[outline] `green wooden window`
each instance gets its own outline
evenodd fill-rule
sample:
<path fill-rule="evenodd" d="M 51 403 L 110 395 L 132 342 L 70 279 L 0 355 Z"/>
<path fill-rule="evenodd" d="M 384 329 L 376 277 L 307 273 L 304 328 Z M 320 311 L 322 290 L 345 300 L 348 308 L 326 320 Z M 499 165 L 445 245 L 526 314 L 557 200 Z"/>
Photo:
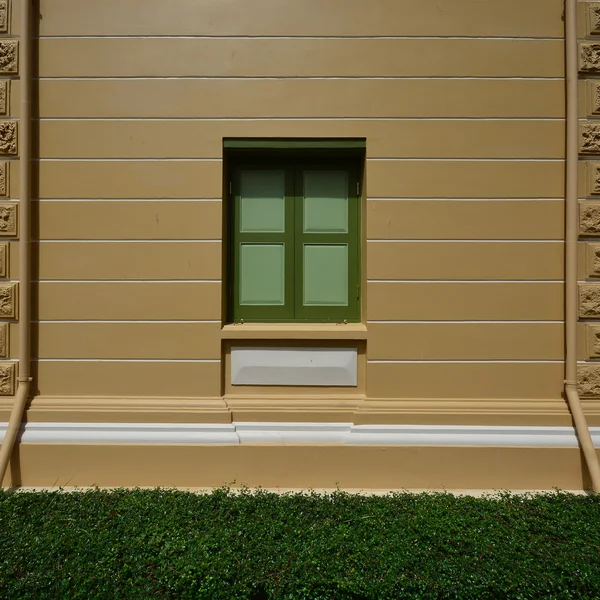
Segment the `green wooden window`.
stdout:
<path fill-rule="evenodd" d="M 234 321 L 275 322 L 298 321 L 315 322 L 360 321 L 359 190 L 358 170 L 342 162 L 325 162 L 302 164 L 272 161 L 268 163 L 239 163 L 231 171 L 231 190 L 233 214 L 231 220 L 230 319 Z"/>

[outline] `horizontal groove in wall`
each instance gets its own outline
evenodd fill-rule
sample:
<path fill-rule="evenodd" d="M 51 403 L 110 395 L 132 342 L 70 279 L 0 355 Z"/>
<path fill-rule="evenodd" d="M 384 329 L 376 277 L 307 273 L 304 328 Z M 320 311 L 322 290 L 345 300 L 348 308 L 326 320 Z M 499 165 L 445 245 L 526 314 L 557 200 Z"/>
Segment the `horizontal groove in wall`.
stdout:
<path fill-rule="evenodd" d="M 146 240 L 128 240 L 124 239 L 114 240 L 77 239 L 60 240 L 59 239 L 34 239 L 33 242 L 42 242 L 45 244 L 76 244 L 87 243 L 116 244 L 120 244 L 124 242 L 131 244 L 219 244 L 223 241 L 221 239 L 207 240 L 164 240 L 158 239 L 154 240 L 150 239 Z"/>
<path fill-rule="evenodd" d="M 32 282 L 37 283 L 136 283 L 145 284 L 164 283 L 168 284 L 189 283 L 222 283 L 222 279 L 33 279 Z"/>
<path fill-rule="evenodd" d="M 299 35 L 280 36 L 272 35 L 259 35 L 253 36 L 243 35 L 115 35 L 44 35 L 32 38 L 40 40 L 100 39 L 175 39 L 238 40 L 367 40 L 474 40 L 537 41 L 563 41 L 561 37 L 538 37 L 490 36 L 409 36 L 374 35 L 370 36 L 358 35 L 340 35 L 336 36 L 326 35 L 321 36 Z"/>
<path fill-rule="evenodd" d="M 75 324 L 79 323 L 84 324 L 99 324 L 103 323 L 112 324 L 183 324 L 221 324 L 221 320 L 157 320 L 103 320 L 47 320 L 32 319 L 32 323 L 45 323 L 68 324 Z"/>
<path fill-rule="evenodd" d="M 74 77 L 38 77 L 33 79 L 40 82 L 51 81 L 173 81 L 294 81 L 382 81 L 390 80 L 395 81 L 399 80 L 408 81 L 450 80 L 457 81 L 564 81 L 564 77 L 560 76 L 546 77 L 484 76 L 333 76 L 326 76 L 190 76 L 123 76 L 119 77 L 111 76 L 102 77 L 92 76 L 86 77 L 82 76 Z"/>
<path fill-rule="evenodd" d="M 219 122 L 253 121 L 258 122 L 285 121 L 346 121 L 350 122 L 363 121 L 409 121 L 416 120 L 439 121 L 542 121 L 562 122 L 566 119 L 560 117 L 519 116 L 493 117 L 470 116 L 458 117 L 421 116 L 401 117 L 372 117 L 368 116 L 346 117 L 342 116 L 320 117 L 287 116 L 261 117 L 179 117 L 175 116 L 169 117 L 136 117 L 132 116 L 124 117 L 70 116 L 60 117 L 54 116 L 45 116 L 32 119 L 36 121 L 129 121 L 156 121 L 160 122 L 177 121 L 194 122 L 198 121 Z"/>
<path fill-rule="evenodd" d="M 96 363 L 220 363 L 221 359 L 139 359 L 135 358 L 129 359 L 112 358 L 108 359 L 72 358 L 33 358 L 32 362 L 61 363 L 65 362 L 69 363 L 73 362 Z"/>
<path fill-rule="evenodd" d="M 492 198 L 458 198 L 436 197 L 421 198 L 409 197 L 380 197 L 368 196 L 367 201 L 386 202 L 449 202 L 453 203 L 464 202 L 487 202 Z M 511 203 L 543 201 L 552 202 L 564 202 L 564 198 L 560 197 L 534 197 L 520 198 L 513 197 L 509 198 L 493 198 L 494 202 L 498 202 Z"/>
<path fill-rule="evenodd" d="M 168 200 L 170 202 L 222 202 L 223 198 L 32 198 L 32 202 L 117 202 L 164 202 Z M 19 201 L 17 197 L 15 201 Z"/>
<path fill-rule="evenodd" d="M 425 359 L 421 360 L 409 359 L 367 359 L 368 364 L 548 364 L 562 364 L 565 360 L 535 359 L 537 360 L 523 359 L 508 359 L 500 360 L 496 359 L 478 360 L 471 359 L 451 360 L 439 360 Z"/>
<path fill-rule="evenodd" d="M 401 244 L 414 243 L 475 243 L 481 244 L 492 243 L 504 243 L 508 244 L 517 243 L 529 243 L 533 244 L 540 243 L 555 243 L 564 244 L 564 240 L 560 239 L 476 239 L 384 239 L 378 238 L 376 239 L 366 239 L 367 243 L 373 244 L 382 243 L 397 243 Z"/>
<path fill-rule="evenodd" d="M 542 321 L 534 320 L 368 320 L 366 324 L 443 324 L 447 323 L 452 324 L 563 324 L 564 320 L 546 320 Z"/>
<path fill-rule="evenodd" d="M 195 163 L 210 162 L 216 162 L 223 163 L 222 158 L 185 157 L 177 158 L 170 157 L 166 158 L 160 157 L 135 157 L 111 158 L 99 157 L 95 158 L 67 157 L 53 157 L 51 158 L 42 158 L 34 159 L 34 162 L 43 163 L 77 163 L 81 162 L 88 163 L 117 163 L 140 162 L 153 162 L 157 163 L 168 162 L 191 162 Z M 367 157 L 366 162 L 373 162 L 381 161 L 392 162 L 453 162 L 457 161 L 468 162 L 564 162 L 564 158 L 531 158 L 525 157 L 513 158 L 509 157 L 491 158 L 463 157 L 453 157 L 449 158 L 441 157 L 385 157 Z"/>
<path fill-rule="evenodd" d="M 555 283 L 562 283 L 564 279 L 540 279 L 536 280 L 528 279 L 473 279 L 391 279 L 367 279 L 367 283 L 463 283 L 467 284 L 472 283 L 505 283 L 509 284 L 514 283 L 532 284 Z"/>

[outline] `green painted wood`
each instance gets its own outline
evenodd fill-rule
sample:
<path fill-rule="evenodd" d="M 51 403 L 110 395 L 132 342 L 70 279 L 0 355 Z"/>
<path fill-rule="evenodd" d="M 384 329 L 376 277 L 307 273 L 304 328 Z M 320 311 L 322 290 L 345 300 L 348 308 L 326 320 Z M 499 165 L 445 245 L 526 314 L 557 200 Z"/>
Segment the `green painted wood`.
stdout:
<path fill-rule="evenodd" d="M 233 321 L 260 322 L 325 322 L 360 322 L 360 199 L 358 191 L 358 171 L 346 161 L 317 158 L 313 163 L 301 163 L 297 159 L 286 161 L 278 156 L 262 161 L 256 159 L 236 164 L 231 173 L 233 214 L 229 249 L 230 267 L 228 273 L 230 292 L 229 319 Z M 280 198 L 281 176 L 273 173 L 284 173 L 285 199 Z M 281 205 L 283 201 L 284 231 L 272 231 L 281 227 Z"/>
<path fill-rule="evenodd" d="M 285 204 L 286 200 L 285 183 L 286 174 L 284 170 L 263 171 L 255 170 L 243 170 L 240 175 L 240 232 L 245 233 L 259 232 L 264 233 L 274 232 L 281 233 L 285 232 Z"/>
<path fill-rule="evenodd" d="M 347 170 L 323 171 L 305 170 L 303 174 L 303 232 L 308 233 L 348 233 L 348 174 Z"/>
<path fill-rule="evenodd" d="M 348 275 L 349 271 L 348 256 L 348 244 L 303 244 L 303 306 L 311 306 L 315 307 L 330 306 L 348 307 Z"/>
<path fill-rule="evenodd" d="M 366 148 L 366 140 L 363 138 L 353 138 L 321 139 L 317 138 L 295 139 L 280 138 L 260 139 L 246 138 L 248 139 L 224 139 L 223 144 L 224 149 L 297 149 L 301 150 L 322 149 L 362 149 Z"/>

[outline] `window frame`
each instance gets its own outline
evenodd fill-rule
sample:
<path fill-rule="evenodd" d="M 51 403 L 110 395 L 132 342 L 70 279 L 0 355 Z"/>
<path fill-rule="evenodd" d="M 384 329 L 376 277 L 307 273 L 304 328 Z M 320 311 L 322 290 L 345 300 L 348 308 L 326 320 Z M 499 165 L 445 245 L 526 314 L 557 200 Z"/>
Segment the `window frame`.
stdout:
<path fill-rule="evenodd" d="M 230 184 L 228 219 L 226 230 L 228 235 L 227 280 L 227 321 L 231 323 L 241 322 L 268 323 L 300 323 L 361 322 L 361 216 L 362 162 L 356 153 L 306 152 L 273 153 L 269 152 L 260 153 L 254 152 L 232 153 L 228 158 L 228 177 Z M 273 305 L 258 306 L 239 305 L 240 269 L 240 243 L 247 241 L 266 243 L 270 241 L 279 243 L 283 240 L 286 245 L 285 256 L 285 302 L 283 306 Z M 242 170 L 285 170 L 285 233 L 241 233 L 239 228 L 241 192 L 240 177 Z M 348 304 L 344 306 L 303 306 L 303 245 L 318 242 L 348 245 Z M 348 172 L 348 233 L 303 233 L 303 172 L 342 170 Z"/>

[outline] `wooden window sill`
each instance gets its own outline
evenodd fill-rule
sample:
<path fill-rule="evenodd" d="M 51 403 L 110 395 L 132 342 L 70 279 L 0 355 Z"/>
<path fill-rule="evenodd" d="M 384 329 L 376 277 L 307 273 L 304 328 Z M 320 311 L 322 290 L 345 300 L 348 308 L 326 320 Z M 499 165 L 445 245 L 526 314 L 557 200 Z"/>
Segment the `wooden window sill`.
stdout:
<path fill-rule="evenodd" d="M 243 324 L 229 324 L 224 326 L 221 331 L 222 339 L 243 340 L 363 340 L 367 338 L 367 326 L 362 323 L 274 323 L 245 323 Z"/>

